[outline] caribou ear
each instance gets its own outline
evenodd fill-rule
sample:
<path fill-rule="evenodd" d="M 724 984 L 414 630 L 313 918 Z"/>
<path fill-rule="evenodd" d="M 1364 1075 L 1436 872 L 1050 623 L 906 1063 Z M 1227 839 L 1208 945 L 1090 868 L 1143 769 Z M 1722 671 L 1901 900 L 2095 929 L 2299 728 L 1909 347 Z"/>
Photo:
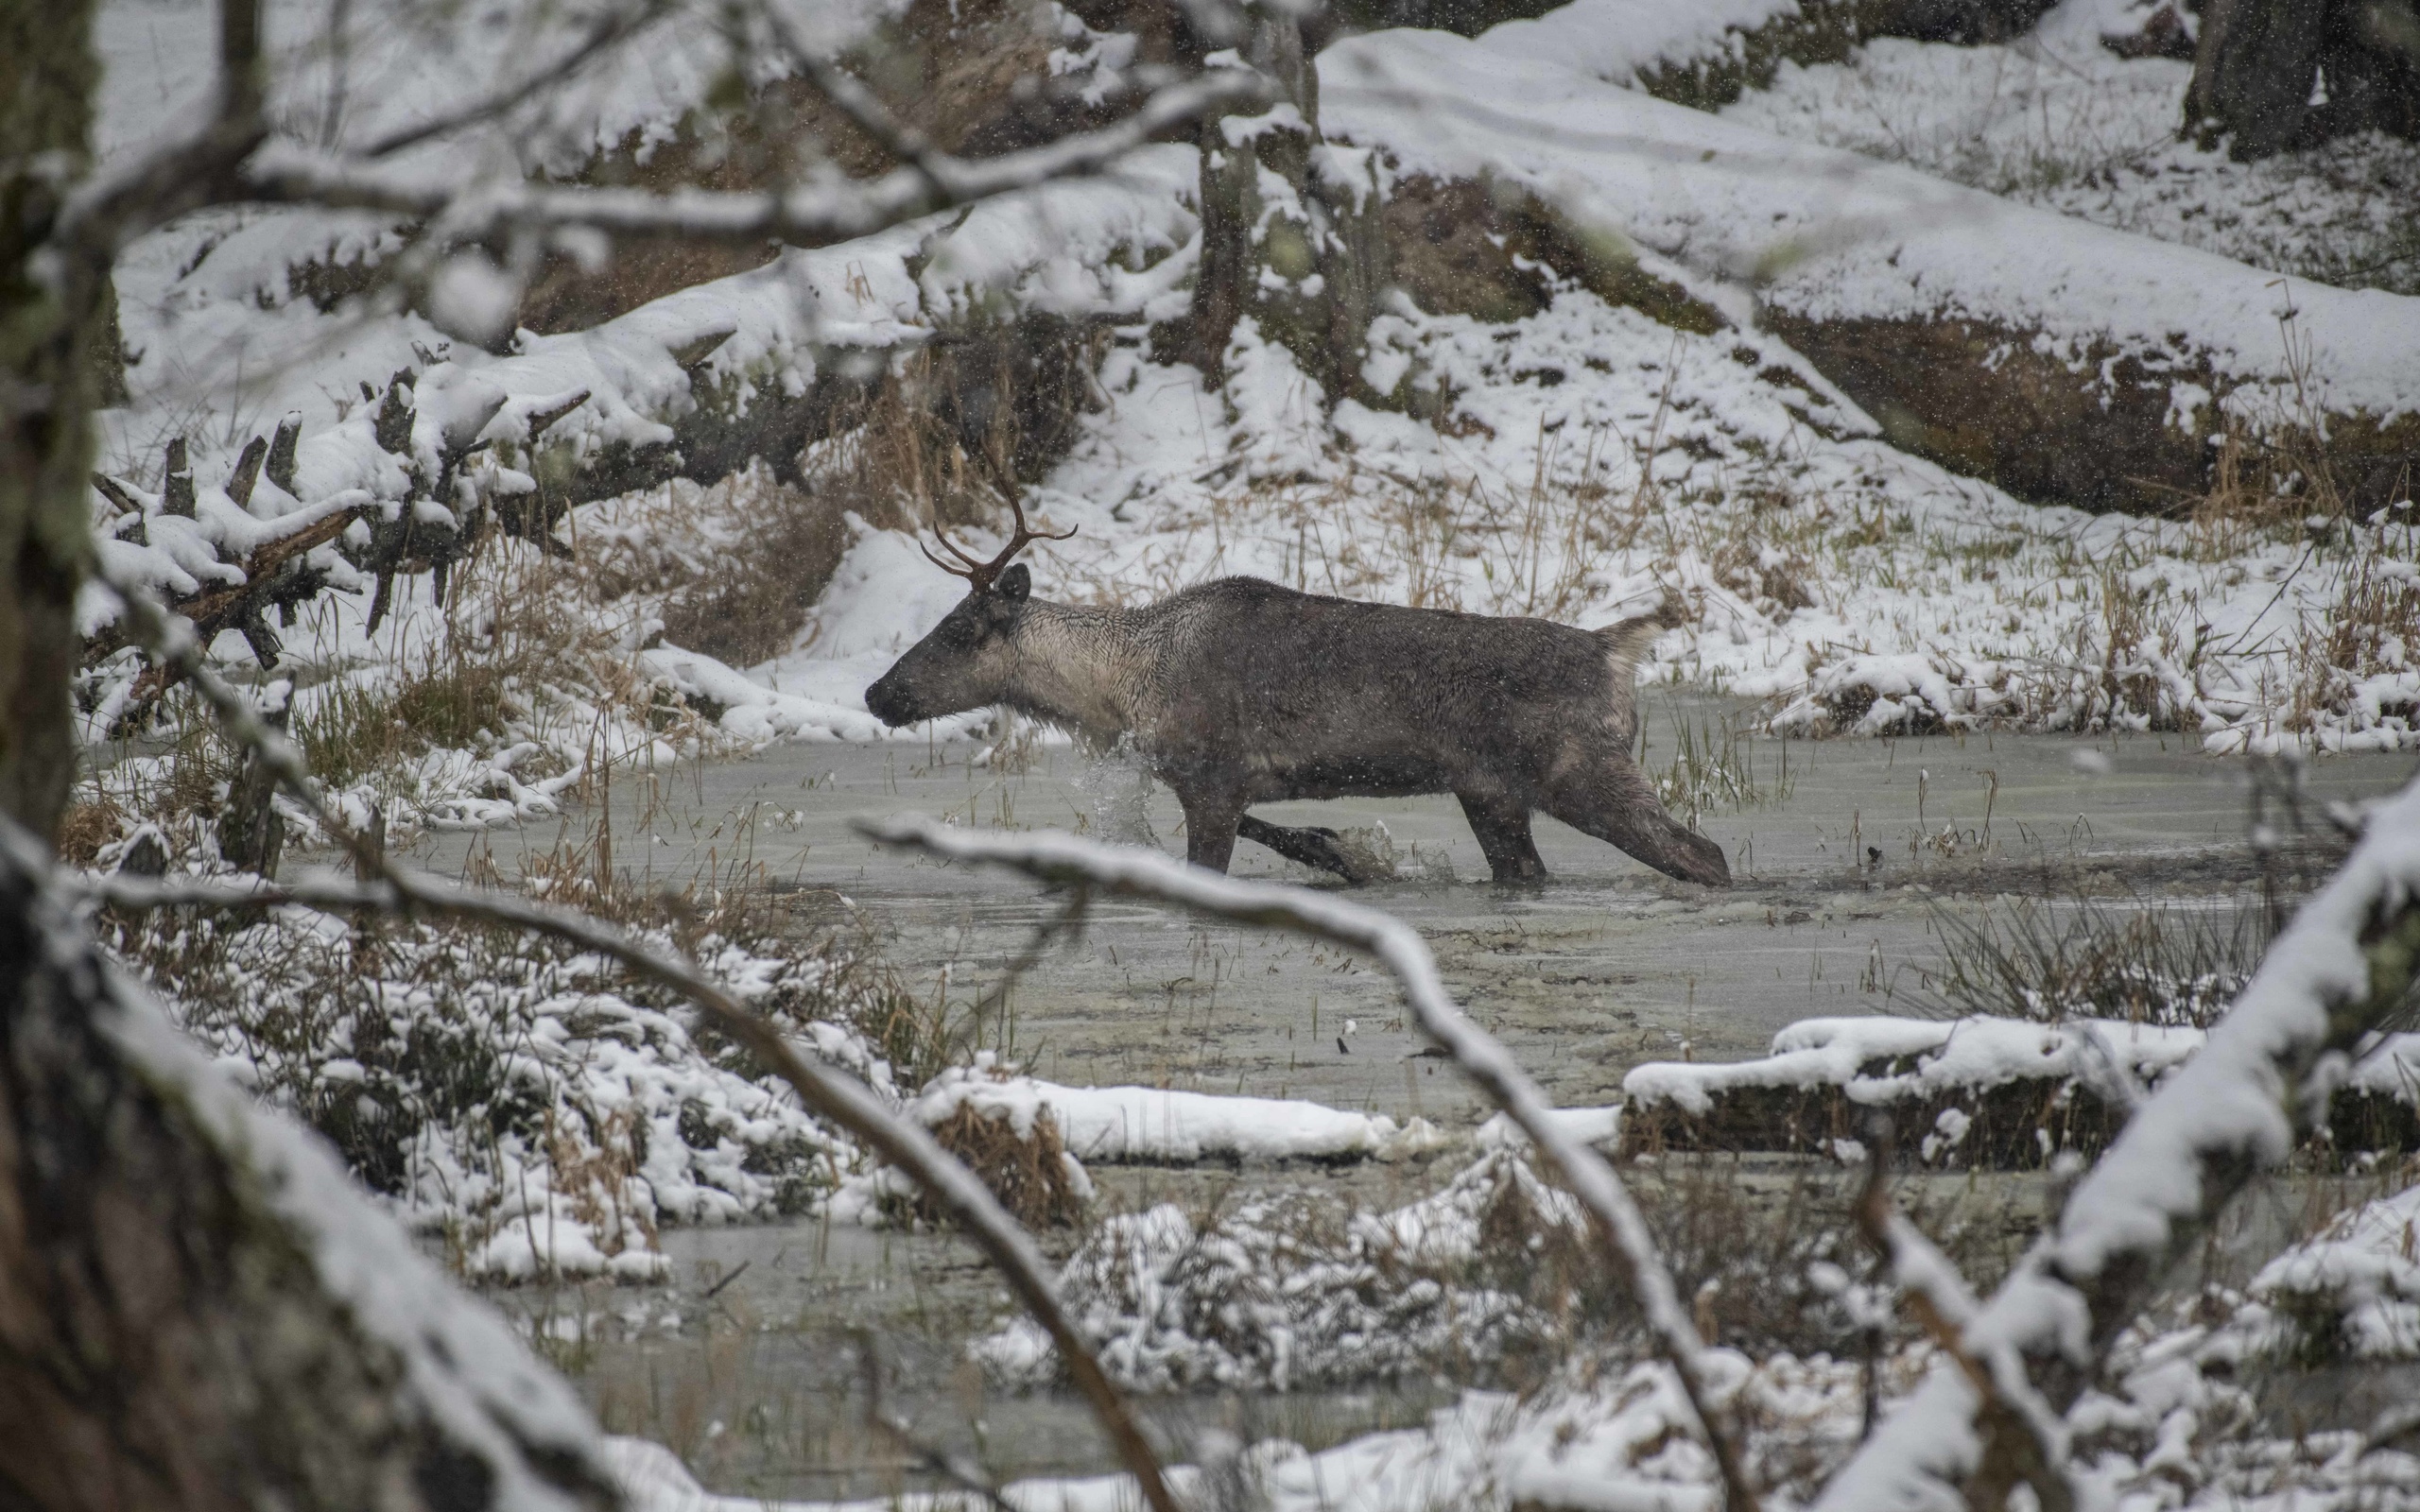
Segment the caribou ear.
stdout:
<path fill-rule="evenodd" d="M 1011 565 L 1002 575 L 994 589 L 999 596 L 1010 603 L 1021 603 L 1028 598 L 1030 592 L 1030 576 L 1024 562 Z"/>

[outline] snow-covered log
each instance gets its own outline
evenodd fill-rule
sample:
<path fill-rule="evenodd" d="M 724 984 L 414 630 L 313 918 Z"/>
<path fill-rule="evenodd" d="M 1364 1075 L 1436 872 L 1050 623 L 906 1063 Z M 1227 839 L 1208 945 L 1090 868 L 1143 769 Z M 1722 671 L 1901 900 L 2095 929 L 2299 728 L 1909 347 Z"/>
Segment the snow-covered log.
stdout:
<path fill-rule="evenodd" d="M 1789 1151 L 1859 1158 L 1860 1125 L 1872 1111 L 1888 1111 L 1909 1132 L 1922 1164 L 1946 1168 L 2031 1170 L 2066 1157 L 2096 1158 L 2122 1128 L 2145 1090 L 2161 1086 L 2201 1051 L 2208 1036 L 2200 1028 L 2075 1017 L 2053 1022 L 1979 1016 L 1952 1021 L 1861 1016 L 1801 1020 L 1776 1034 L 1768 1057 L 1737 1062 L 1645 1062 L 1630 1070 L 1623 1081 L 1622 1152 L 1631 1155 L 1686 1149 Z M 2373 1049 L 2335 1091 L 2324 1131 L 2338 1159 L 2420 1149 L 2420 1036 L 2398 1034 Z"/>
<path fill-rule="evenodd" d="M 2062 1413 L 2077 1400 L 2118 1334 L 2135 1318 L 2172 1263 L 2198 1245 L 2228 1202 L 2256 1172 L 2283 1161 L 2303 1126 L 2324 1116 L 2327 1098 L 2420 976 L 2420 782 L 2371 813 L 2364 837 L 2328 885 L 2304 905 L 2202 1051 L 2147 1100 L 2110 1149 L 2070 1194 L 2055 1227 L 2037 1243 L 1963 1332 L 1969 1353 L 1985 1360 L 2003 1350 L 2021 1356 L 2041 1397 Z M 1955 1367 L 1941 1368 L 1898 1410 L 1828 1486 L 1820 1506 L 1841 1512 L 1873 1507 L 1960 1507 L 1971 1487 L 2009 1485 L 2016 1446 L 1979 1425 L 1976 1389 Z"/>

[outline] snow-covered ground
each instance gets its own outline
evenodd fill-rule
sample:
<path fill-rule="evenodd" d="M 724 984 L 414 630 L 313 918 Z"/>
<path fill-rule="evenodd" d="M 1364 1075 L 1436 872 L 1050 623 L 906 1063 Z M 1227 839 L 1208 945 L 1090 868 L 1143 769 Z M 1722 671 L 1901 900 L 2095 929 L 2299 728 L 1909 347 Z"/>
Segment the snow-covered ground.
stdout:
<path fill-rule="evenodd" d="M 1749 93 L 1722 115 L 1787 137 L 1842 147 L 2100 225 L 2208 251 L 2298 279 L 2412 295 L 2420 285 L 2420 145 L 2371 132 L 2246 164 L 2179 136 L 2188 63 L 2157 58 L 2122 59 L 2100 43 L 2112 8 L 2096 0 L 2070 0 L 2031 34 L 2011 44 L 1967 47 L 1876 38 L 1847 61 L 1805 67 L 1784 62 L 1770 89 Z"/>
<path fill-rule="evenodd" d="M 395 253 L 391 228 L 360 217 L 226 213 L 146 238 L 120 270 L 133 403 L 107 418 L 105 468 L 149 486 L 168 433 L 192 439 L 206 508 L 112 561 L 159 584 L 190 582 L 265 516 L 326 506 L 349 489 L 406 507 L 406 458 L 376 448 L 360 386 L 414 369 L 430 458 L 454 414 L 510 429 L 584 388 L 552 438 L 575 462 L 615 441 L 664 441 L 695 396 L 676 352 L 717 331 L 708 378 L 799 392 L 837 345 L 889 355 L 994 301 L 1120 322 L 1073 446 L 1031 493 L 1038 517 L 1080 534 L 1031 555 L 1044 593 L 1130 604 L 1221 573 L 1253 573 L 1310 591 L 1595 625 L 1675 594 L 1688 612 L 1645 662 L 1645 677 L 1771 698 L 1783 726 L 1859 733 L 1963 726 L 2183 730 L 2212 752 L 2420 746 L 2420 533 L 2408 508 L 2323 531 L 2226 528 L 2037 507 L 1892 447 L 1873 419 L 1754 321 L 1751 282 L 1851 316 L 1987 313 L 2079 347 L 2090 333 L 2191 351 L 2273 397 L 2305 376 L 2351 408 L 2410 410 L 2420 304 L 2384 292 L 2295 291 L 2304 358 L 2283 350 L 2271 272 L 2338 274 L 2402 246 L 2416 161 L 2407 146 L 2367 141 L 2247 168 L 2172 140 L 2181 65 L 2115 60 L 2091 32 L 2110 6 L 2071 0 L 2034 40 L 1979 50 L 1880 42 L 1706 117 L 1623 87 L 1668 46 L 1773 14 L 1772 0 L 1731 0 L 1682 21 L 1642 0 L 1592 0 L 1588 11 L 1661 17 L 1582 54 L 1557 46 L 1555 20 L 1481 43 L 1433 34 L 1363 37 L 1322 60 L 1330 129 L 1410 172 L 1495 176 L 1629 239 L 1644 266 L 1727 316 L 1727 330 L 1682 333 L 1573 286 L 1534 316 L 1496 325 L 1393 300 L 1369 334 L 1371 387 L 1434 395 L 1441 423 L 1322 394 L 1283 346 L 1240 324 L 1219 383 L 1150 345 L 1199 255 L 1190 147 L 1150 147 L 1117 174 L 772 263 L 572 336 L 529 336 L 491 357 L 407 312 L 319 307 L 293 267 Z M 870 1217 L 884 1191 L 848 1146 L 694 1040 L 685 1022 L 576 959 L 493 963 L 469 992 L 432 991 L 449 946 L 277 917 L 217 941 L 211 968 L 244 986 L 163 984 L 182 1022 L 241 1080 L 392 1168 L 391 1197 L 478 1275 L 660 1272 L 652 1228 L 804 1208 Z M 883 739 L 859 690 L 962 592 L 899 533 L 858 521 L 833 583 L 793 646 L 750 668 L 659 640 L 658 602 L 499 545 L 442 609 L 416 577 L 375 636 L 356 581 L 287 634 L 296 724 L 305 731 L 544 624 L 538 680 L 503 683 L 480 730 L 356 775 L 343 800 L 404 828 L 527 822 L 592 773 L 697 759 L 769 739 Z M 1067 1278 L 1118 1369 L 1141 1384 L 1269 1383 L 1418 1365 L 1442 1340 L 1498 1347 L 1539 1325 L 1530 1303 L 1485 1288 L 1401 1290 L 1399 1273 L 1469 1263 L 1485 1206 L 1512 1189 L 1552 1219 L 1558 1206 L 1502 1132 L 1443 1194 L 1348 1226 L 1291 1291 L 1268 1274 L 1305 1258 L 1284 1213 L 1254 1208 L 1220 1228 L 1154 1207 L 1090 1235 Z M 2420 1476 L 2408 1455 L 2341 1435 L 2263 1436 L 2228 1371 L 2324 1297 L 2365 1356 L 2412 1349 L 2410 1195 L 2355 1213 L 2273 1265 L 2223 1318 L 2143 1330 L 2070 1424 L 2098 1447 L 2095 1483 L 2125 1507 L 2394 1504 Z M 1626 1365 L 1523 1400 L 1475 1395 L 1428 1428 L 1310 1453 L 1264 1445 L 1212 1471 L 1257 1476 L 1272 1507 L 1715 1505 L 1712 1469 L 1668 1373 Z M 1321 1159 L 1430 1148 L 1437 1130 L 1310 1105 L 1057 1086 L 976 1069 L 925 1090 L 927 1116 L 970 1105 L 1028 1123 L 1046 1107 L 1079 1157 Z M 360 70 L 342 96 L 301 2 L 271 11 L 279 44 L 320 57 L 285 113 L 372 137 L 432 115 L 571 35 L 494 33 L 512 7 L 432 8 L 345 43 Z M 513 120 L 410 164 L 429 172 L 528 171 L 665 129 L 708 82 L 711 27 L 585 79 L 547 121 Z M 1658 1068 L 1635 1091 L 1686 1101 L 1718 1085 L 1853 1074 L 1884 1043 L 1935 1072 L 2085 1054 L 2075 1033 L 1866 1022 L 1807 1024 L 1761 1066 Z M 1848 1362 L 1715 1355 L 1781 1503 L 1808 1495 L 1858 1438 L 1859 1372 Z M 106 11 L 104 155 L 120 160 L 200 98 L 199 9 L 119 0 Z M 581 550 L 746 551 L 733 492 L 682 484 L 581 507 L 562 534 Z M 242 443 L 291 409 L 305 417 L 299 488 L 240 509 L 217 490 Z M 624 1443 L 620 1462 L 640 1507 L 716 1506 L 660 1450 Z M 175 755 L 134 755 L 92 780 L 130 818 L 180 776 Z M 911 1098 L 834 1005 L 797 1029 L 905 1104 Z M 712 964 L 760 1000 L 815 986 L 751 947 Z M 1115 1482 L 1022 1486 L 1021 1505 L 1115 1505 Z M 1047 1374 L 1034 1338 L 1012 1329 L 986 1345 L 1002 1374 Z M 2128 1064 L 2152 1084 L 2200 1039 L 2162 1030 Z M 536 485 L 501 447 L 472 479 L 480 498 Z M 89 686 L 95 739 L 132 677 L 130 658 Z M 2179 379 L 2174 423 L 2214 429 L 2220 406 Z M 834 45 L 882 7 L 816 10 Z M 434 1086 L 428 1068 L 471 1067 L 492 1097 Z M 342 960 L 348 996 L 323 1001 L 305 969 Z M 2345 283 L 2404 288 L 2412 265 L 2386 263 Z M 1574 1131 L 1611 1138 L 1611 1110 L 1578 1109 Z"/>

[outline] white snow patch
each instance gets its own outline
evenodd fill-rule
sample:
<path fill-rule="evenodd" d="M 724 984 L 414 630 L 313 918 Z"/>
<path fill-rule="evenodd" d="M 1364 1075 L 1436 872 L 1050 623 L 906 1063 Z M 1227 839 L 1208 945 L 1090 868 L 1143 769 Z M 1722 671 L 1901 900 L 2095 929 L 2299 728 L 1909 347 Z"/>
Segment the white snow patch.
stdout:
<path fill-rule="evenodd" d="M 1029 1136 L 1039 1111 L 1048 1109 L 1067 1150 L 1082 1160 L 1190 1162 L 1206 1160 L 1391 1160 L 1442 1148 L 1448 1138 L 1424 1118 L 1399 1124 L 1386 1116 L 1350 1112 L 1305 1101 L 1210 1094 L 1141 1087 L 1071 1088 L 1005 1072 L 986 1051 L 972 1067 L 947 1069 L 908 1106 L 908 1115 L 932 1127 L 968 1105 L 986 1117 L 1008 1116 L 1020 1137 Z"/>

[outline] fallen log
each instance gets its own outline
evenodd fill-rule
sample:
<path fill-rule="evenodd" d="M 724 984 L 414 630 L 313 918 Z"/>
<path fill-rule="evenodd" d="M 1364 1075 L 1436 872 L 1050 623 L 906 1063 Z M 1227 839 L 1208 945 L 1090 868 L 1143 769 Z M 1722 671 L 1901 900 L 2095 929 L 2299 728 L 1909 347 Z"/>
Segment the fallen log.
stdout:
<path fill-rule="evenodd" d="M 1809 1020 L 1784 1029 L 1766 1058 L 1734 1063 L 1648 1063 L 1625 1077 L 1619 1152 L 1627 1158 L 1673 1152 L 1782 1153 L 1860 1160 L 1867 1122 L 1876 1111 L 1888 1111 L 1918 1161 L 1934 1169 L 2034 1170 L 2066 1156 L 2093 1160 L 2116 1139 L 2142 1097 L 2199 1053 L 2204 1031 L 2086 1020 L 2051 1023 L 1984 1018 L 1946 1021 L 1875 1017 Z M 2305 1154 L 2322 1167 L 2420 1149 L 2420 1036 L 2397 1035 L 2363 1057 L 2331 1102 L 2328 1125 Z"/>

